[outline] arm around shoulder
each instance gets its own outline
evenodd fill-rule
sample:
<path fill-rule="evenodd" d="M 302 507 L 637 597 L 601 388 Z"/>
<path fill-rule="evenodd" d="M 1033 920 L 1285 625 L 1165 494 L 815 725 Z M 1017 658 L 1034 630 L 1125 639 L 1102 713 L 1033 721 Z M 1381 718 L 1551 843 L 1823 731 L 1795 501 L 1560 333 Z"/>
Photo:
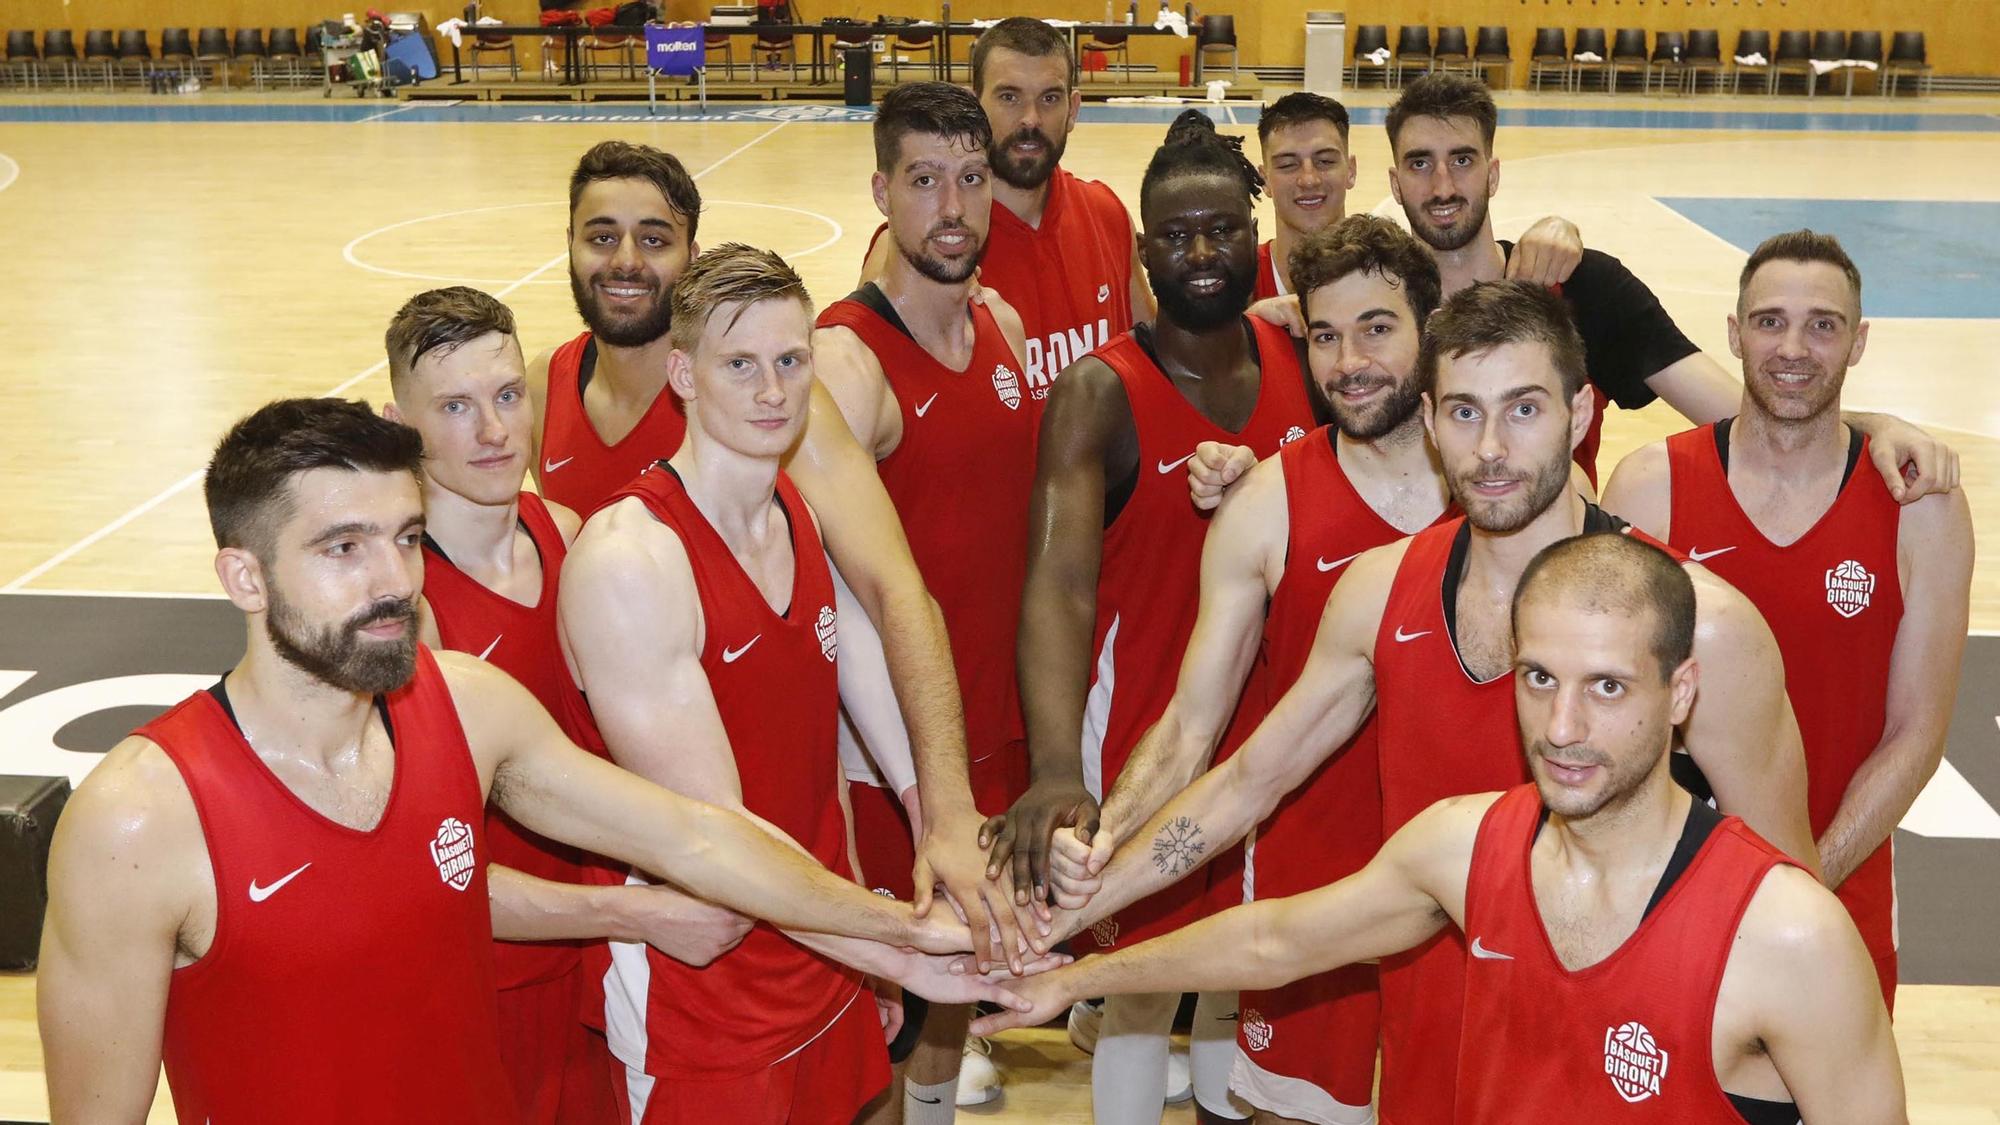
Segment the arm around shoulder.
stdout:
<path fill-rule="evenodd" d="M 1665 442 L 1656 442 L 1633 451 L 1618 463 L 1603 490 L 1601 507 L 1663 542 L 1669 539 L 1672 509 L 1671 494 L 1671 466 Z"/>

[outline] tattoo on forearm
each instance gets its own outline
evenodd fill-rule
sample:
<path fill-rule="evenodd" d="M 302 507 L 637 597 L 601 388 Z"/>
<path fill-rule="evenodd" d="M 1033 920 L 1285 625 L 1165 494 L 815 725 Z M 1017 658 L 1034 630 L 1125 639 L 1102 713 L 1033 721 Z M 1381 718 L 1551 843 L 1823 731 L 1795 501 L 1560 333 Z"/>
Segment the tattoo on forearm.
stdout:
<path fill-rule="evenodd" d="M 1207 846 L 1200 826 L 1186 816 L 1180 816 L 1166 823 L 1155 837 L 1152 847 L 1152 859 L 1158 869 L 1165 874 L 1177 877 L 1193 869 L 1198 863 Z"/>

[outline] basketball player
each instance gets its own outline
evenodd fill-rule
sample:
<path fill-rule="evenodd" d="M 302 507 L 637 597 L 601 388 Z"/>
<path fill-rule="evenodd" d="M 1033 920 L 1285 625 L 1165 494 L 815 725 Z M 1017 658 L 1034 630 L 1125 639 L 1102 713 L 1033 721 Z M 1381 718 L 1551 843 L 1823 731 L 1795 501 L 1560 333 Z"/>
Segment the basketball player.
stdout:
<path fill-rule="evenodd" d="M 1570 455 L 1588 430 L 1593 403 L 1580 341 L 1560 298 L 1531 283 L 1503 281 L 1463 289 L 1428 319 L 1418 361 L 1425 422 L 1455 501 L 1466 514 L 1348 562 L 1326 606 L 1310 654 L 1296 681 L 1236 754 L 1167 802 L 1172 786 L 1134 795 L 1136 809 L 1161 809 L 1136 832 L 1107 816 L 1092 842 L 1089 868 L 1101 872 L 1103 889 L 1084 916 L 1053 927 L 1057 937 L 1179 878 L 1243 836 L 1375 715 L 1385 837 L 1441 798 L 1519 784 L 1522 759 L 1497 749 L 1512 744 L 1514 699 L 1505 674 L 1513 658 L 1507 606 L 1529 557 L 1556 539 L 1622 527 L 1571 488 Z M 1804 762 L 1775 644 L 1756 609 L 1729 585 L 1693 566 L 1703 624 L 1696 643 L 1708 690 L 1680 732 L 1684 745 L 1722 806 L 1806 864 L 1816 857 L 1806 817 Z M 1447 935 L 1382 967 L 1382 1118 L 1391 1125 L 1441 1121 L 1451 1112 L 1464 948 Z M 1077 873 L 1061 853 L 1051 865 L 1059 883 Z M 1079 846 L 1076 832 L 1057 834 L 1059 850 Z M 1070 897 L 1090 888 L 1060 887 Z"/>
<path fill-rule="evenodd" d="M 1037 415 L 1021 381 L 1023 337 L 1020 317 L 994 292 L 972 303 L 973 277 L 987 245 L 991 199 L 988 119 L 970 90 L 938 81 L 899 84 L 881 99 L 873 126 L 877 165 L 871 188 L 896 250 L 880 278 L 821 312 L 813 343 L 815 373 L 831 392 L 859 444 L 873 455 L 927 587 L 937 601 L 950 634 L 965 713 L 973 796 L 982 812 L 1001 813 L 1026 790 L 1028 764 L 1013 663 L 1026 555 Z M 981 1057 L 970 1085 L 958 1086 L 969 1009 L 930 1010 L 910 1059 L 902 1102 L 906 1122 L 950 1121 L 957 1104 L 976 1104 L 999 1095 L 997 1075 Z M 868 781 L 849 785 L 857 844 L 872 885 L 909 898 L 912 831 L 898 796 Z"/>
<path fill-rule="evenodd" d="M 1026 330 L 1024 396 L 1039 410 L 1059 373 L 1136 322 L 1153 316 L 1153 299 L 1139 266 L 1132 222 L 1121 201 L 1107 184 L 1074 176 L 1059 165 L 1081 106 L 1075 62 L 1064 34 L 1038 18 L 1009 17 L 982 31 L 971 50 L 972 88 L 986 112 L 991 127 L 992 219 L 979 284 L 1004 296 L 1018 312 Z M 880 278 L 898 251 L 878 228 L 862 270 L 862 282 Z"/>
<path fill-rule="evenodd" d="M 1393 157 L 1389 183 L 1415 234 L 1434 251 L 1447 297 L 1471 283 L 1508 277 L 1513 245 L 1493 238 L 1488 204 L 1500 183 L 1500 161 L 1492 154 L 1498 113 L 1486 85 L 1469 76 L 1433 72 L 1407 85 L 1387 114 L 1387 129 Z M 1605 403 L 1636 410 L 1659 397 L 1696 425 L 1716 422 L 1737 408 L 1743 389 L 1680 331 L 1653 293 L 1615 257 L 1586 249 L 1581 262 L 1559 287 L 1583 338 L 1597 409 L 1576 459 L 1596 484 L 1596 457 Z M 1956 487 L 1957 455 L 1912 426 L 1884 416 L 1854 416 L 1846 420 L 1876 437 L 1872 460 L 1894 497 L 1903 500 Z M 1902 465 L 1915 462 L 1915 478 L 1906 483 Z"/>
<path fill-rule="evenodd" d="M 1465 1048 L 1456 1061 L 1456 1101 L 1416 1120 L 1499 1123 L 1894 1123 L 1907 1121 L 1897 1049 L 1861 941 L 1832 894 L 1736 817 L 1716 814 L 1672 781 L 1668 764 L 1673 733 L 1718 678 L 1694 653 L 1699 579 L 1659 549 L 1626 535 L 1594 534 L 1557 541 L 1529 561 L 1511 601 L 1516 651 L 1508 682 L 1519 728 L 1473 734 L 1492 758 L 1525 756 L 1531 784 L 1438 802 L 1412 818 L 1358 874 L 1295 897 L 1246 905 L 1138 947 L 1014 984 L 1036 1004 L 981 1021 L 981 1030 L 1039 1023 L 1076 997 L 1183 985 L 1208 988 L 1269 986 L 1343 964 L 1396 955 L 1452 931 L 1472 936 L 1463 999 Z"/>
<path fill-rule="evenodd" d="M 1299 91 L 1285 95 L 1262 109 L 1258 124 L 1262 172 L 1277 220 L 1272 237 L 1260 245 L 1255 301 L 1290 294 L 1285 274 L 1293 247 L 1309 235 L 1329 228 L 1345 217 L 1345 196 L 1356 182 L 1357 164 L 1349 149 L 1349 113 L 1339 101 L 1313 92 Z M 1583 248 L 1576 227 L 1564 220 L 1549 216 L 1523 234 L 1520 253 L 1509 258 L 1506 275 L 1553 285 L 1565 280 L 1581 258 Z"/>
<path fill-rule="evenodd" d="M 1840 396 L 1847 369 L 1864 354 L 1869 325 L 1862 317 L 1859 270 L 1833 237 L 1799 230 L 1768 239 L 1750 256 L 1741 276 L 1737 311 L 1728 318 L 1731 349 L 1743 362 L 1744 393 L 1738 415 L 1643 448 L 1621 462 L 1606 491 L 1605 504 L 1738 586 L 1764 612 L 1784 655 L 1787 689 L 1797 708 L 1807 761 L 1810 814 L 1827 884 L 1837 890 L 1867 944 L 1891 1012 L 1897 975 L 1892 831 L 1938 766 L 1951 717 L 1968 622 L 1973 537 L 1966 497 L 1957 490 L 1898 505 L 1876 474 L 1856 471 L 1871 441 L 1841 421 Z"/>
<path fill-rule="evenodd" d="M 1171 701 L 1136 748 L 1104 810 L 1106 821 L 1129 824 L 1131 793 L 1182 788 L 1203 770 L 1218 745 L 1232 753 L 1297 678 L 1328 595 L 1356 557 L 1457 513 L 1424 434 L 1417 360 L 1422 324 L 1440 300 L 1436 268 L 1420 243 L 1387 219 L 1360 214 L 1304 239 L 1289 256 L 1309 322 L 1309 363 L 1336 420 L 1257 465 L 1227 495 L 1203 547 L 1199 609 Z M 1343 1125 L 1371 1120 L 1378 1016 L 1374 966 L 1357 964 L 1270 992 L 1242 994 L 1232 1088 L 1267 1120 Z M 1326 884 L 1360 869 L 1382 844 L 1382 816 L 1373 725 L 1367 724 L 1253 833 L 1240 892 L 1225 880 L 1219 899 L 1278 898 Z"/>
<path fill-rule="evenodd" d="M 576 748 L 518 682 L 475 657 L 421 647 L 413 621 L 422 574 L 421 438 L 356 403 L 307 398 L 273 403 L 238 423 L 219 445 L 205 484 L 222 588 L 246 615 L 246 654 L 231 672 L 117 745 L 72 798 L 55 840 L 39 984 L 40 1026 L 54 1116 L 66 1121 L 137 1121 L 147 1114 L 163 1057 L 180 1121 L 519 1120 L 497 1043 L 483 814 L 488 796 L 530 831 L 654 871 L 710 901 L 785 925 L 877 939 L 884 962 L 918 963 L 888 946 L 961 949 L 970 939 L 955 923 L 925 918 L 828 873 L 743 818 L 664 792 Z"/>
<path fill-rule="evenodd" d="M 608 140 L 587 151 L 571 177 L 569 239 L 571 291 L 590 330 L 530 365 L 531 397 L 538 407 L 536 473 L 543 494 L 585 516 L 648 465 L 678 450 L 686 427 L 681 407 L 664 388 L 672 289 L 698 247 L 699 189 L 677 159 L 656 149 Z M 872 458 L 850 440 L 833 401 L 815 385 L 806 432 L 788 460 L 788 471 L 803 494 L 824 514 L 826 545 L 852 592 L 880 632 L 908 729 L 926 815 L 914 886 L 919 912 L 929 910 L 934 886 L 941 884 L 967 916 L 974 933 L 1000 935 L 978 951 L 982 965 L 1008 959 L 1018 967 L 1018 925 L 1004 893 L 985 878 L 985 856 L 977 848 L 979 817 L 966 781 L 962 725 L 945 626 L 910 557 L 894 510 L 874 473 Z"/>
<path fill-rule="evenodd" d="M 1296 349 L 1285 329 L 1245 314 L 1254 282 L 1256 171 L 1198 110 L 1182 114 L 1147 168 L 1142 187 L 1142 250 L 1161 313 L 1067 370 L 1042 422 L 1019 645 L 1022 692 L 1034 782 L 1006 817 L 986 826 L 1004 847 L 1011 833 L 1029 843 L 1015 853 L 1014 876 L 1020 881 L 1051 828 L 1095 821 L 1097 801 L 1173 691 L 1169 654 L 1181 651 L 1192 628 L 1206 518 L 1189 506 L 1183 466 L 1199 441 L 1233 438 L 1269 455 L 1285 441 L 1304 438 L 1314 419 Z M 1167 1038 L 1178 991 L 1107 1004 L 1093 1064 L 1093 1106 L 1102 1123 L 1158 1119 L 1167 1064 Z M 1202 888 L 1190 885 L 1095 929 L 1096 944 L 1107 948 L 1185 922 L 1200 906 Z M 1202 1050 L 1217 1060 L 1206 1080 L 1201 1056 L 1195 1059 L 1196 1083 L 1213 1091 L 1211 1104 L 1224 1104 L 1229 1040 L 1218 1036 Z"/>

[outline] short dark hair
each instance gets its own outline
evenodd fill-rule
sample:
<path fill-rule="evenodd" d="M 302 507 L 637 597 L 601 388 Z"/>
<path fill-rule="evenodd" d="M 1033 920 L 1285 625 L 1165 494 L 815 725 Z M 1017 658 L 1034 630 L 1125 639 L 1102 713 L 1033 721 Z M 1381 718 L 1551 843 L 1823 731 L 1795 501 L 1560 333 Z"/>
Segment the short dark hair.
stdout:
<path fill-rule="evenodd" d="M 480 290 L 462 285 L 425 291 L 410 298 L 393 317 L 384 337 L 392 384 L 400 389 L 423 357 L 436 351 L 441 357 L 491 332 L 512 337 L 516 334 L 514 315 L 504 303 Z"/>
<path fill-rule="evenodd" d="M 1067 87 L 1074 88 L 1077 80 L 1077 65 L 1065 37 L 1044 20 L 1026 17 L 1010 17 L 1001 20 L 981 33 L 973 44 L 970 55 L 972 86 L 975 93 L 983 91 L 987 57 L 993 49 L 1002 48 L 1031 57 L 1047 57 L 1060 55 L 1069 61 Z"/>
<path fill-rule="evenodd" d="M 1739 301 L 1759 268 L 1770 261 L 1823 262 L 1836 266 L 1845 274 L 1852 288 L 1857 306 L 1861 300 L 1862 282 L 1858 268 L 1835 237 L 1805 229 L 1773 235 L 1761 243 L 1750 255 L 1739 277 Z"/>
<path fill-rule="evenodd" d="M 274 401 L 236 423 L 218 444 L 204 478 L 204 495 L 217 548 L 245 548 L 263 560 L 272 557 L 277 528 L 292 511 L 292 477 L 317 468 L 338 468 L 361 472 L 421 474 L 422 439 L 414 428 L 382 418 L 364 402 L 322 398 L 298 398 Z"/>
<path fill-rule="evenodd" d="M 811 310 L 809 292 L 795 271 L 776 253 L 732 241 L 697 256 L 673 287 L 670 335 L 674 348 L 691 353 L 703 334 L 709 316 L 722 304 L 739 303 L 738 316 L 752 304 L 771 299 L 792 298 Z"/>
<path fill-rule="evenodd" d="M 696 182 L 677 158 L 669 153 L 649 146 L 613 140 L 601 142 L 588 150 L 580 160 L 570 179 L 569 203 L 572 220 L 584 189 L 594 182 L 619 179 L 640 179 L 653 184 L 676 214 L 685 220 L 690 241 L 695 238 L 701 207 L 701 196 Z"/>
<path fill-rule="evenodd" d="M 882 96 L 872 129 L 878 170 L 887 175 L 895 170 L 905 135 L 919 134 L 955 140 L 966 139 L 981 153 L 991 145 L 992 133 L 989 119 L 975 96 L 964 87 L 944 82 L 928 81 L 898 84 Z"/>
<path fill-rule="evenodd" d="M 1347 108 L 1334 98 L 1307 91 L 1297 91 L 1283 96 L 1262 109 L 1258 125 L 1259 145 L 1268 145 L 1270 134 L 1278 129 L 1322 120 L 1331 122 L 1336 128 L 1344 145 L 1349 140 L 1350 118 Z"/>
<path fill-rule="evenodd" d="M 1313 291 L 1357 272 L 1374 272 L 1402 289 L 1420 328 L 1440 304 L 1441 283 L 1438 268 L 1427 248 L 1399 225 L 1383 217 L 1365 213 L 1349 216 L 1335 225 L 1307 236 L 1291 250 L 1286 267 L 1293 292 L 1305 303 Z"/>
<path fill-rule="evenodd" d="M 1189 109 L 1181 112 L 1170 126 L 1166 137 L 1149 162 L 1142 179 L 1141 191 L 1142 203 L 1158 183 L 1183 175 L 1210 173 L 1233 177 L 1241 181 L 1248 198 L 1254 199 L 1261 194 L 1264 182 L 1261 172 L 1242 154 L 1243 138 L 1219 135 L 1212 119 L 1199 109 Z"/>
<path fill-rule="evenodd" d="M 1497 128 L 1497 108 L 1488 88 L 1478 80 L 1461 74 L 1432 72 L 1408 84 L 1387 112 L 1386 125 L 1394 159 L 1401 126 L 1412 117 L 1451 118 L 1471 118 L 1479 124 L 1486 149 L 1490 155 Z"/>
<path fill-rule="evenodd" d="M 1567 303 L 1547 288 L 1527 281 L 1509 280 L 1473 284 L 1451 296 L 1427 319 L 1418 359 L 1418 374 L 1423 386 L 1434 390 L 1440 359 L 1487 352 L 1504 344 L 1534 342 L 1544 344 L 1559 374 L 1565 400 L 1574 396 L 1589 382 L 1585 349 Z"/>
<path fill-rule="evenodd" d="M 1656 624 L 1651 647 L 1663 680 L 1691 656 L 1696 622 L 1696 596 L 1691 579 L 1683 565 L 1659 547 L 1630 535 L 1613 532 L 1594 532 L 1559 540 L 1540 551 L 1529 563 L 1516 587 L 1509 616 L 1517 637 L 1521 607 L 1532 594 L 1555 582 L 1564 593 L 1581 600 L 1587 612 L 1631 614 L 1651 610 Z"/>

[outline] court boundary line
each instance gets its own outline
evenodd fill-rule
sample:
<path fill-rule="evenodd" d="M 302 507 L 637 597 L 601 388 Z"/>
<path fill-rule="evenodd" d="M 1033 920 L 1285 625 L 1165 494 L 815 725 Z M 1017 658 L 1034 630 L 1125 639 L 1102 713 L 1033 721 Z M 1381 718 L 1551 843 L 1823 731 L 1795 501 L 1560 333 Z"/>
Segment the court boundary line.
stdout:
<path fill-rule="evenodd" d="M 0 180 L 0 192 L 10 188 L 19 178 L 22 172 L 21 166 L 17 160 L 4 152 L 0 152 L 0 161 L 4 162 L 11 171 L 4 180 Z"/>
<path fill-rule="evenodd" d="M 354 124 L 366 123 L 381 120 L 388 117 L 427 105 L 432 107 L 449 108 L 464 104 L 464 100 L 460 99 L 440 103 L 436 102 L 410 101 L 401 106 L 375 114 L 357 119 Z"/>
<path fill-rule="evenodd" d="M 204 464 L 153 496 L 67 547 L 0 588 L 0 593 L 21 593 L 27 584 L 67 562 L 177 495 L 201 479 L 208 467 Z M 792 123 L 787 121 L 779 123 L 722 156 L 691 177 L 697 181 Z M 387 367 L 386 356 L 344 381 L 321 397 L 336 397 Z M 567 261 L 568 250 L 562 252 L 494 295 L 503 298 L 553 267 Z"/>

